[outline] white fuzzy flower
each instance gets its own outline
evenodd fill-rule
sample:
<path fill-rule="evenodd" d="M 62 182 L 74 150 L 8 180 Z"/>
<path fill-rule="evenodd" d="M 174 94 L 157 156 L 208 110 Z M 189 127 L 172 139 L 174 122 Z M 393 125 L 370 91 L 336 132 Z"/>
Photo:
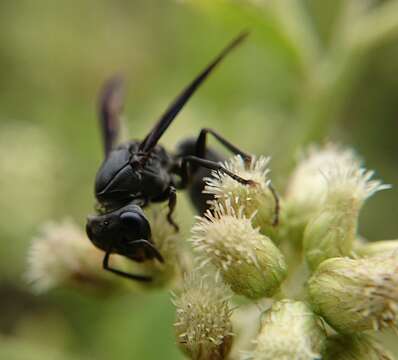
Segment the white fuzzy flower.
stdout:
<path fill-rule="evenodd" d="M 350 149 L 345 149 L 333 144 L 328 144 L 323 147 L 312 146 L 303 154 L 288 183 L 286 193 L 282 207 L 280 237 L 287 240 L 298 247 L 301 247 L 304 230 L 310 218 L 320 210 L 324 202 L 328 192 L 328 182 L 324 174 L 337 167 L 345 168 L 353 166 L 360 169 L 360 162 L 355 153 Z"/>
<path fill-rule="evenodd" d="M 320 352 L 325 338 L 325 334 L 319 324 L 319 320 L 308 305 L 302 302 L 290 300 L 283 300 L 273 304 L 271 308 L 263 314 L 262 325 L 258 336 L 255 341 L 256 347 L 253 352 L 248 353 L 245 359 L 260 360 L 312 360 L 320 358 Z"/>
<path fill-rule="evenodd" d="M 252 216 L 254 227 L 260 227 L 261 232 L 268 236 L 273 235 L 273 226 L 277 224 L 278 219 L 279 205 L 277 196 L 271 185 L 271 181 L 269 178 L 270 171 L 268 165 L 271 158 L 262 156 L 258 157 L 252 157 L 251 161 L 248 165 L 241 156 L 238 155 L 230 160 L 224 162 L 223 166 L 231 172 L 247 180 L 251 180 L 254 183 L 250 185 L 244 185 L 231 178 L 229 175 L 219 171 L 213 171 L 212 177 L 206 179 L 205 194 L 214 195 L 215 201 L 225 206 L 232 206 L 236 212 L 242 209 L 247 218 Z M 214 202 L 209 203 L 214 205 Z"/>
<path fill-rule="evenodd" d="M 398 321 L 398 251 L 382 256 L 378 256 L 361 259 L 336 258 L 330 259 L 322 263 L 309 281 L 309 287 L 310 299 L 316 310 L 331 325 L 340 332 L 349 333 L 373 329 L 377 330 L 389 327 L 397 328 Z"/>
<path fill-rule="evenodd" d="M 253 227 L 251 219 L 246 217 L 241 208 L 237 213 L 233 207 L 226 205 L 215 204 L 215 209 L 207 211 L 204 217 L 198 217 L 197 222 L 192 229 L 192 241 L 194 248 L 199 254 L 203 266 L 210 262 L 216 267 L 226 283 L 230 285 L 233 291 L 251 298 L 258 298 L 272 295 L 277 291 L 287 272 L 285 261 L 283 255 L 270 239 L 260 233 L 258 229 Z"/>
<path fill-rule="evenodd" d="M 31 283 L 34 290 L 38 292 L 43 292 L 55 287 L 62 285 L 75 285 L 102 286 L 107 284 L 109 276 L 102 268 L 103 253 L 95 248 L 90 242 L 83 231 L 74 223 L 70 220 L 65 220 L 59 223 L 51 222 L 43 226 L 41 235 L 33 239 L 28 255 L 28 268 L 26 272 L 26 278 Z"/>
<path fill-rule="evenodd" d="M 173 302 L 176 307 L 176 321 L 174 325 L 177 337 L 177 342 L 182 351 L 189 355 L 190 359 L 201 360 L 213 359 L 216 360 L 221 360 L 226 358 L 231 348 L 233 338 L 231 318 L 232 313 L 232 309 L 229 303 L 229 299 L 231 294 L 229 290 L 220 280 L 212 276 L 204 277 L 197 272 L 193 272 L 185 277 L 182 290 L 178 294 L 173 296 Z"/>
<path fill-rule="evenodd" d="M 341 206 L 341 203 L 345 201 L 352 203 L 352 207 L 360 207 L 366 199 L 367 199 L 375 193 L 379 191 L 392 188 L 391 186 L 383 183 L 379 180 L 373 180 L 374 171 L 368 170 L 359 166 L 355 163 L 347 164 L 339 164 L 329 167 L 323 169 L 322 172 L 327 182 L 327 192 L 325 202 L 327 206 Z"/>
<path fill-rule="evenodd" d="M 351 254 L 357 234 L 357 225 L 360 211 L 362 206 L 366 199 L 376 192 L 391 187 L 383 184 L 378 180 L 372 180 L 373 172 L 360 167 L 357 162 L 347 163 L 342 162 L 323 168 L 322 173 L 327 183 L 327 189 L 322 206 L 314 216 L 310 220 L 304 232 L 304 248 L 309 266 L 313 269 L 324 260 L 328 258 L 340 256 L 347 256 Z"/>
<path fill-rule="evenodd" d="M 350 149 L 344 149 L 334 144 L 329 143 L 322 148 L 315 146 L 310 147 L 301 158 L 291 177 L 287 188 L 286 197 L 287 202 L 292 203 L 303 209 L 318 209 L 326 195 L 328 187 L 324 174 L 338 165 L 340 168 L 353 167 L 359 168 L 361 163 L 355 153 Z"/>

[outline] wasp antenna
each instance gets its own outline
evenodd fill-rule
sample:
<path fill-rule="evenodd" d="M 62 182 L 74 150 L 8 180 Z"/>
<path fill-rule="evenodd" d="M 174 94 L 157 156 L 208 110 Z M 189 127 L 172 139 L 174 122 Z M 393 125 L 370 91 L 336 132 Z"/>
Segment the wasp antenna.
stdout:
<path fill-rule="evenodd" d="M 219 63 L 236 47 L 248 36 L 249 32 L 247 31 L 243 31 L 227 45 L 215 59 L 191 82 L 179 95 L 171 104 L 139 146 L 142 152 L 149 152 L 157 143 L 161 137 L 184 106 L 197 89 L 204 81 Z"/>
<path fill-rule="evenodd" d="M 123 106 L 123 79 L 121 75 L 117 74 L 108 79 L 104 84 L 101 90 L 99 100 L 99 116 L 101 131 L 102 133 L 105 157 L 107 157 L 109 153 L 113 148 L 118 136 L 120 127 L 120 116 Z"/>

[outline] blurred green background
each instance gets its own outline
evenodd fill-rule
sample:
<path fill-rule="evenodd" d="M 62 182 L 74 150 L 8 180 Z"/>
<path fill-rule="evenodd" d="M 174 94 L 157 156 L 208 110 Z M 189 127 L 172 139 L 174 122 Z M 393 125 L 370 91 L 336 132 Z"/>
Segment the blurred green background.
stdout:
<path fill-rule="evenodd" d="M 364 1 L 354 0 L 326 2 L 313 0 L 247 1 L 86 0 L 82 1 L 19 0 L 0 2 L 0 219 L 0 359 L 177 359 L 181 357 L 174 344 L 173 328 L 174 311 L 167 291 L 100 298 L 62 288 L 40 296 L 32 295 L 23 278 L 28 245 L 43 221 L 70 216 L 83 226 L 86 215 L 93 210 L 93 179 L 103 156 L 96 116 L 96 97 L 102 82 L 117 71 L 123 73 L 128 87 L 125 110 L 128 137 L 142 137 L 172 99 L 223 46 L 242 29 L 250 29 L 252 35 L 214 74 L 184 110 L 162 140 L 170 150 L 183 136 L 196 135 L 204 127 L 214 128 L 246 150 L 258 154 L 272 154 L 272 178 L 281 193 L 298 151 L 306 144 L 327 139 L 352 145 L 386 183 L 398 185 L 398 1 Z M 361 215 L 361 234 L 371 240 L 398 238 L 398 189 L 394 188 L 372 197 Z M 191 217 L 187 215 L 182 221 L 189 224 Z"/>

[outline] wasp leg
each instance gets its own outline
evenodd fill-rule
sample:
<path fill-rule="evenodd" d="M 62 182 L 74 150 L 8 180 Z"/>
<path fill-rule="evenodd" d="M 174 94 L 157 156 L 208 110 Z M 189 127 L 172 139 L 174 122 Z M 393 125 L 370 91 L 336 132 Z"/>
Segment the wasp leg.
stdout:
<path fill-rule="evenodd" d="M 148 276 L 144 275 L 131 274 L 126 272 L 115 269 L 110 267 L 109 264 L 109 258 L 111 254 L 110 252 L 106 252 L 105 256 L 103 260 L 103 267 L 104 269 L 122 277 L 137 281 L 144 282 L 151 282 L 152 278 Z"/>
<path fill-rule="evenodd" d="M 194 164 L 206 168 L 222 172 L 229 176 L 233 179 L 244 185 L 255 185 L 256 183 L 252 180 L 243 179 L 243 178 L 233 173 L 218 163 L 210 160 L 208 160 L 194 156 L 187 156 L 182 159 L 181 169 L 182 167 L 182 186 L 187 185 L 189 178 L 189 171 L 188 164 Z"/>
<path fill-rule="evenodd" d="M 272 224 L 273 226 L 277 226 L 279 223 L 280 204 L 279 197 L 276 190 L 275 189 L 272 184 L 269 184 L 269 188 L 275 200 L 275 212 L 274 219 Z"/>
<path fill-rule="evenodd" d="M 213 135 L 215 139 L 219 141 L 222 145 L 234 154 L 242 156 L 246 164 L 250 164 L 252 157 L 248 154 L 244 152 L 230 142 L 222 136 L 213 130 L 208 128 L 205 128 L 201 130 L 196 142 L 196 156 L 202 158 L 206 158 L 206 138 L 207 134 Z"/>
<path fill-rule="evenodd" d="M 196 143 L 196 155 L 201 158 L 205 158 L 206 150 L 206 135 L 209 134 L 213 135 L 218 141 L 230 151 L 234 154 L 242 156 L 246 165 L 250 165 L 252 160 L 252 156 L 244 152 L 231 143 L 222 136 L 213 130 L 208 128 L 205 128 L 201 130 Z M 272 226 L 277 226 L 279 222 L 279 218 L 280 206 L 279 197 L 274 187 L 270 183 L 269 187 L 275 200 L 275 215 Z"/>
<path fill-rule="evenodd" d="M 174 221 L 172 217 L 172 215 L 175 209 L 177 200 L 176 191 L 176 189 L 172 186 L 170 186 L 169 190 L 169 194 L 168 203 L 169 211 L 167 215 L 167 219 L 170 225 L 171 224 L 173 226 L 176 232 L 179 232 L 179 227 Z"/>

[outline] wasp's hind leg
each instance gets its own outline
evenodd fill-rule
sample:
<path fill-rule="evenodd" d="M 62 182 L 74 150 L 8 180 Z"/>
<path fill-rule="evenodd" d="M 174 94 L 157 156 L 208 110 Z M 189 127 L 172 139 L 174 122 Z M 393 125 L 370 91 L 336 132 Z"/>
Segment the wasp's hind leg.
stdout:
<path fill-rule="evenodd" d="M 217 140 L 227 149 L 235 155 L 239 155 L 243 158 L 246 165 L 251 164 L 252 156 L 248 154 L 241 150 L 226 139 L 224 137 L 213 130 L 208 128 L 205 128 L 200 131 L 200 133 L 196 141 L 195 155 L 200 158 L 206 158 L 207 134 L 211 134 Z"/>
<path fill-rule="evenodd" d="M 194 156 L 187 156 L 182 159 L 181 169 L 182 167 L 182 183 L 184 184 L 188 183 L 190 177 L 189 168 L 189 164 L 200 166 L 207 168 L 211 170 L 219 171 L 229 176 L 233 179 L 244 185 L 252 185 L 250 186 L 257 185 L 255 181 L 249 179 L 245 179 L 233 173 L 218 163 L 213 161 L 201 158 Z"/>
<path fill-rule="evenodd" d="M 222 136 L 213 130 L 208 128 L 205 128 L 201 130 L 196 142 L 195 152 L 197 157 L 204 159 L 206 156 L 207 134 L 210 134 L 217 140 L 227 149 L 231 152 L 236 155 L 240 155 L 243 159 L 247 168 L 251 164 L 252 160 L 252 156 L 241 150 Z M 279 222 L 279 218 L 280 204 L 279 197 L 274 187 L 270 183 L 269 188 L 275 200 L 275 216 L 273 222 L 273 226 L 277 226 Z"/>
<path fill-rule="evenodd" d="M 179 227 L 174 221 L 172 217 L 172 215 L 175 209 L 177 200 L 176 189 L 172 186 L 170 186 L 169 190 L 168 205 L 169 211 L 167 215 L 167 219 L 169 223 L 169 224 L 173 226 L 176 232 L 179 232 Z"/>
<path fill-rule="evenodd" d="M 112 268 L 109 264 L 109 260 L 111 253 L 107 252 L 104 257 L 103 262 L 103 269 L 111 272 L 117 275 L 122 277 L 141 282 L 151 282 L 152 280 L 153 279 L 149 276 L 143 275 L 132 274 L 119 270 Z"/>

